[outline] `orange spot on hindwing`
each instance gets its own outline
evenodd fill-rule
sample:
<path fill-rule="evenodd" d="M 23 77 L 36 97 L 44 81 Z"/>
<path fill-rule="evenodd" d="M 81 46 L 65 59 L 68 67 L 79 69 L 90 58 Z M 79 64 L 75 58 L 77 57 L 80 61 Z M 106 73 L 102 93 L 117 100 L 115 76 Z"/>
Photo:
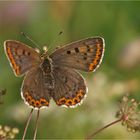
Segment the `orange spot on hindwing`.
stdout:
<path fill-rule="evenodd" d="M 26 92 L 23 94 L 26 101 L 26 103 L 27 101 L 29 105 L 33 107 L 40 108 L 44 106 L 49 106 L 49 102 L 45 99 L 44 98 L 40 98 L 39 100 L 34 99 L 32 96 L 30 96 L 28 92 Z"/>
<path fill-rule="evenodd" d="M 56 103 L 58 105 L 66 105 L 67 107 L 74 106 L 79 103 L 80 103 L 83 98 L 84 98 L 85 93 L 81 88 L 77 93 L 76 91 L 76 96 L 73 98 L 67 98 L 63 97 L 59 99 Z"/>

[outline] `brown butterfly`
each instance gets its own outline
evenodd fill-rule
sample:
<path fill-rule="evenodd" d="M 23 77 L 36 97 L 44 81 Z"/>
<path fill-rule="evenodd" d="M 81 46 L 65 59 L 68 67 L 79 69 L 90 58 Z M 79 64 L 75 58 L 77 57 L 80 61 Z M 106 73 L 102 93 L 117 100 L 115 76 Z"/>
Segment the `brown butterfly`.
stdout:
<path fill-rule="evenodd" d="M 36 51 L 32 48 L 20 42 L 12 40 L 6 40 L 4 43 L 5 51 L 8 58 L 16 76 L 20 76 L 25 75 L 21 90 L 21 94 L 26 104 L 27 104 L 33 108 L 39 109 L 43 107 L 48 107 L 51 97 L 55 101 L 58 106 L 75 107 L 77 104 L 78 106 L 87 94 L 87 88 L 85 82 L 83 78 L 76 70 L 81 70 L 87 72 L 91 72 L 95 71 L 101 62 L 103 57 L 105 44 L 103 38 L 99 37 L 91 38 L 80 40 L 64 46 L 58 49 L 51 54 L 50 55 L 46 52 L 41 54 Z"/>

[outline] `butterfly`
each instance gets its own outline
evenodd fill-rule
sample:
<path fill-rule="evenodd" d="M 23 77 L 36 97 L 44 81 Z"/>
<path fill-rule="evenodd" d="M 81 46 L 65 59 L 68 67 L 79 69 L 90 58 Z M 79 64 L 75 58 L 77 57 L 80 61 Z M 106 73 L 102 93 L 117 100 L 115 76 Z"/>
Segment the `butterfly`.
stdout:
<path fill-rule="evenodd" d="M 25 75 L 22 85 L 21 90 L 21 95 L 25 102 L 27 104 L 33 108 L 39 109 L 43 107 L 48 107 L 51 97 L 55 101 L 58 106 L 74 107 L 80 104 L 86 95 L 87 93 L 87 89 L 86 84 L 84 79 L 77 70 L 79 70 L 87 72 L 91 72 L 96 70 L 101 62 L 103 57 L 105 44 L 103 38 L 99 37 L 91 38 L 93 37 L 77 41 L 59 48 L 49 55 L 47 51 L 41 54 L 36 51 L 32 48 L 25 44 L 18 41 L 12 40 L 5 40 L 4 45 L 5 51 L 8 58 L 16 76 L 20 76 Z"/>
<path fill-rule="evenodd" d="M 104 39 L 100 37 L 89 38 L 77 41 L 59 48 L 49 55 L 47 51 L 40 53 L 33 48 L 25 44 L 18 41 L 12 40 L 6 40 L 4 43 L 5 52 L 10 62 L 12 68 L 16 76 L 24 76 L 24 78 L 21 89 L 21 95 L 25 103 L 32 108 L 26 123 L 22 140 L 24 140 L 29 123 L 34 109 L 38 110 L 37 116 L 34 133 L 34 139 L 36 139 L 38 119 L 39 117 L 39 110 L 44 107 L 48 107 L 51 97 L 55 101 L 58 106 L 72 107 L 76 107 L 77 105 L 81 104 L 83 100 L 87 93 L 87 87 L 84 79 L 78 71 L 79 70 L 87 72 L 92 72 L 96 70 L 100 64 L 102 60 L 104 54 L 104 50 L 105 46 Z"/>

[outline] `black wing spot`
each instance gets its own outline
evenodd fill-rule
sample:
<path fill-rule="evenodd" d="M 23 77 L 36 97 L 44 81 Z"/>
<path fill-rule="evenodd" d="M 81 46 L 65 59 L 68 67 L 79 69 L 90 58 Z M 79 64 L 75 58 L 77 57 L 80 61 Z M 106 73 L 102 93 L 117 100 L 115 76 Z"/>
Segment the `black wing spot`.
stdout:
<path fill-rule="evenodd" d="M 34 99 L 32 102 L 31 100 L 32 105 L 36 104 L 35 103 Z"/>
<path fill-rule="evenodd" d="M 25 50 L 23 50 L 22 54 L 25 55 Z"/>
<path fill-rule="evenodd" d="M 87 49 L 87 52 L 90 52 L 90 46 L 88 45 L 86 45 Z"/>
<path fill-rule="evenodd" d="M 74 99 L 75 104 L 78 103 L 78 100 L 76 99 Z"/>
<path fill-rule="evenodd" d="M 87 53 L 84 53 L 85 56 L 87 56 Z"/>
<path fill-rule="evenodd" d="M 72 105 L 72 101 L 68 101 L 69 104 Z"/>
<path fill-rule="evenodd" d="M 85 56 L 82 58 L 85 60 L 87 60 L 87 57 Z"/>
<path fill-rule="evenodd" d="M 90 48 L 89 49 L 88 47 L 87 52 L 90 52 Z"/>
<path fill-rule="evenodd" d="M 71 51 L 67 51 L 67 54 L 71 54 Z"/>
<path fill-rule="evenodd" d="M 30 56 L 30 52 L 28 52 L 27 55 Z"/>
<path fill-rule="evenodd" d="M 78 53 L 79 53 L 79 49 L 77 48 L 75 48 L 75 52 Z"/>

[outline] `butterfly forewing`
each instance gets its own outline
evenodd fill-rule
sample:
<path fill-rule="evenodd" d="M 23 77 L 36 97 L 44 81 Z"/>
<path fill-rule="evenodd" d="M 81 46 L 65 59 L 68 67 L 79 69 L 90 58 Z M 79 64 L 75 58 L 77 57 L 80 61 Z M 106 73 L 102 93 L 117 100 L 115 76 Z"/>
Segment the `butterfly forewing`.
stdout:
<path fill-rule="evenodd" d="M 41 68 L 35 68 L 31 70 L 30 70 L 25 77 L 25 78 L 22 85 L 21 92 L 23 98 L 26 103 L 31 106 L 35 108 L 40 108 L 44 106 L 49 106 L 50 97 L 50 93 L 51 93 L 49 89 L 45 86 L 44 76 L 42 71 Z"/>
<path fill-rule="evenodd" d="M 25 73 L 30 69 L 37 65 L 39 65 L 41 60 L 40 59 L 39 54 L 32 48 L 20 42 L 12 40 L 8 40 L 4 42 L 5 51 L 12 67 L 17 77 L 18 76 L 19 76 Z"/>
<path fill-rule="evenodd" d="M 57 67 L 56 69 L 55 67 L 53 74 L 54 72 L 55 84 L 53 91 L 52 96 L 55 101 L 57 105 L 61 106 L 63 105 L 67 107 L 74 107 L 79 104 L 80 104 L 83 99 L 85 96 L 87 92 L 87 88 L 86 87 L 85 82 L 82 76 L 77 72 L 75 70 L 62 67 Z"/>
<path fill-rule="evenodd" d="M 65 47 L 60 48 L 51 54 L 50 56 L 52 59 L 54 63 L 54 65 L 58 65 L 65 66 L 70 68 L 74 68 L 79 70 L 88 71 L 86 72 L 93 71 L 97 68 L 101 61 L 103 56 L 104 50 L 104 39 L 100 37 L 95 37 L 97 38 L 89 38 L 85 39 L 75 42 L 72 43 L 64 46 Z"/>

